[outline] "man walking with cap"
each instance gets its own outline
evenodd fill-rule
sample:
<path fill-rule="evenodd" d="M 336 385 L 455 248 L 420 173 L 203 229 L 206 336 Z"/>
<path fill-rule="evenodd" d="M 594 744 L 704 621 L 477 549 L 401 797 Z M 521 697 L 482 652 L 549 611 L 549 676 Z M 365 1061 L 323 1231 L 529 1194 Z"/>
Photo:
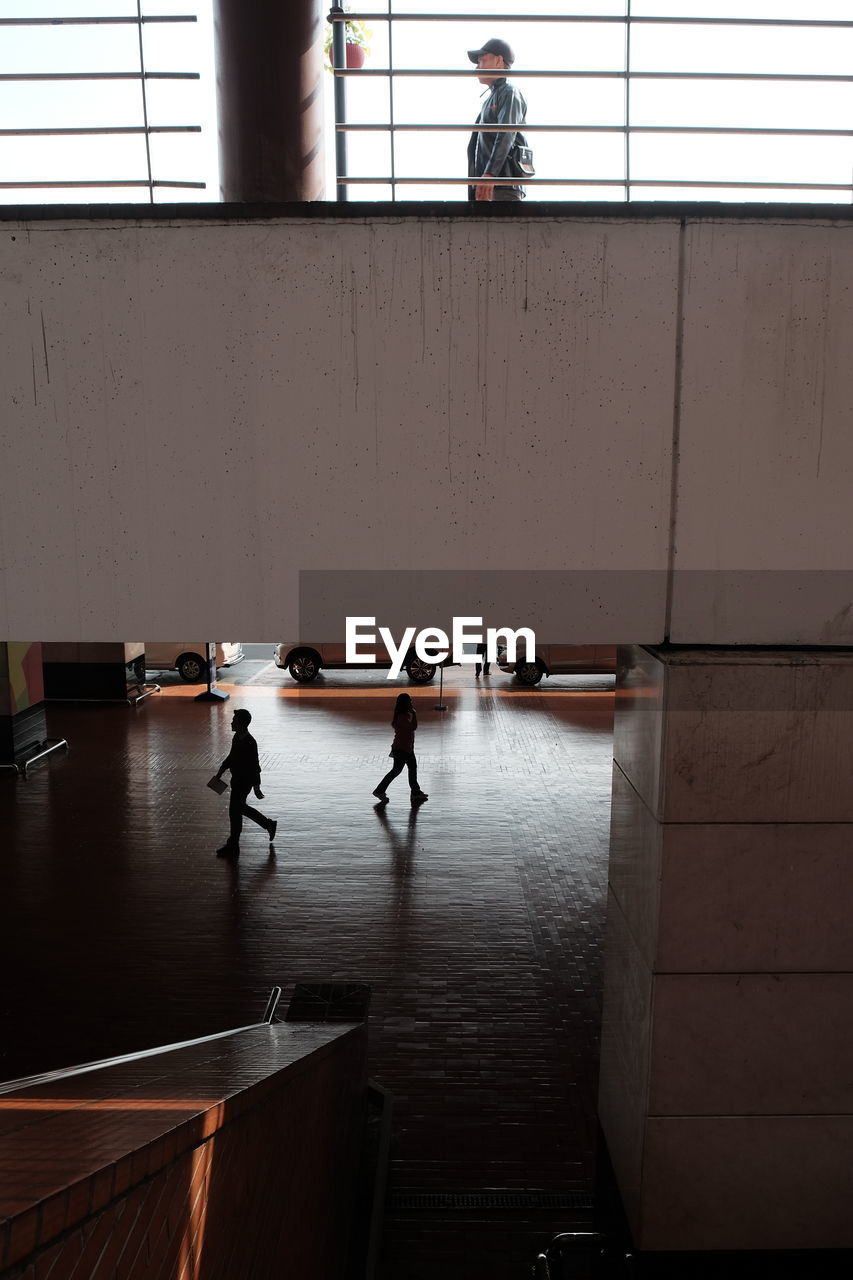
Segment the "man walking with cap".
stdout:
<path fill-rule="evenodd" d="M 468 189 L 470 199 L 489 201 L 518 201 L 524 199 L 525 191 L 521 185 L 496 184 L 489 179 L 519 176 L 511 162 L 518 131 L 512 127 L 525 124 L 527 104 L 523 94 L 507 80 L 505 73 L 514 63 L 514 53 L 507 42 L 498 38 L 489 39 L 480 49 L 468 50 L 468 56 L 481 72 L 477 79 L 490 90 L 475 124 L 505 125 L 510 127 L 503 131 L 473 132 L 468 147 L 468 175 L 478 181 Z"/>
<path fill-rule="evenodd" d="M 274 839 L 278 821 L 269 819 L 247 803 L 251 790 L 259 798 L 264 798 L 260 788 L 261 774 L 257 742 L 249 732 L 252 715 L 246 708 L 238 708 L 233 713 L 231 726 L 234 736 L 229 754 L 219 767 L 216 777 L 220 779 L 226 768 L 231 772 L 231 789 L 229 807 L 230 835 L 225 845 L 216 852 L 219 857 L 239 857 L 239 846 L 243 816 L 248 817 L 268 832 L 270 844 Z"/>

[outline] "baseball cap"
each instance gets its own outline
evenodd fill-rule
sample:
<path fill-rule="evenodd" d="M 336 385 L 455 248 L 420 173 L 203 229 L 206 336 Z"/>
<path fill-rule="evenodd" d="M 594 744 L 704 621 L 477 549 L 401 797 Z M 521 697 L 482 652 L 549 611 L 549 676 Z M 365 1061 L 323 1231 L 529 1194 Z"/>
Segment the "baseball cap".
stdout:
<path fill-rule="evenodd" d="M 470 61 L 476 65 L 481 54 L 486 53 L 491 53 L 502 57 L 506 66 L 509 67 L 514 63 L 515 57 L 512 49 L 507 42 L 499 38 L 491 38 L 480 49 L 467 51 Z"/>

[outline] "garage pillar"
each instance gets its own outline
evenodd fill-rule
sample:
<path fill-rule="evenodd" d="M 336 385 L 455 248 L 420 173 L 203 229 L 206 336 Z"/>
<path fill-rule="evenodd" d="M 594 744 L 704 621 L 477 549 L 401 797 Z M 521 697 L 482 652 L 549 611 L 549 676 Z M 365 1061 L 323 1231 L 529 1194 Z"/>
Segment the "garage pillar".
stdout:
<path fill-rule="evenodd" d="M 137 673 L 137 665 L 144 656 L 144 642 L 103 642 L 99 643 L 57 642 L 45 642 L 42 646 L 45 697 L 49 700 L 78 700 L 127 701 L 129 679 Z"/>
<path fill-rule="evenodd" d="M 636 1246 L 644 1251 L 853 1248 L 853 1164 L 853 930 L 849 924 L 853 887 L 853 654 L 849 650 L 635 649 L 620 651 L 615 720 L 613 800 L 599 1112 Z"/>
<path fill-rule="evenodd" d="M 0 642 L 0 765 L 9 766 L 35 741 L 41 741 L 46 737 L 42 667 L 42 645 L 36 642 L 28 643 Z"/>

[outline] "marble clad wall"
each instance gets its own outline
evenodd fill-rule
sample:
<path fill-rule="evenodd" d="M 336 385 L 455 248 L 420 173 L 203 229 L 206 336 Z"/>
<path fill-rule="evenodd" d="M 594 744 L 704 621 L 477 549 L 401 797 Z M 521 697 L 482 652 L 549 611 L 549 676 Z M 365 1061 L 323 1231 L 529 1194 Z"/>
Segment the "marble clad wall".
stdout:
<path fill-rule="evenodd" d="M 853 653 L 838 651 L 632 650 L 621 653 L 615 727 L 609 904 L 600 1111 L 637 1246 L 648 1250 L 853 1247 L 853 1175 L 841 1155 L 853 1133 L 853 936 L 848 923 L 853 877 Z"/>

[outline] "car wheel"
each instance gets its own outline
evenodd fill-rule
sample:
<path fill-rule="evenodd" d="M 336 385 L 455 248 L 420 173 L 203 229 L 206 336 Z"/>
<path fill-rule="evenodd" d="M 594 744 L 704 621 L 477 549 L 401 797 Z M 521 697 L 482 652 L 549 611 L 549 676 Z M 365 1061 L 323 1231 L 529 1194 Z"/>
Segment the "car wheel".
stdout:
<path fill-rule="evenodd" d="M 520 683 L 529 686 L 533 686 L 541 681 L 544 671 L 542 664 L 538 661 L 530 662 L 516 663 L 515 674 Z"/>
<path fill-rule="evenodd" d="M 288 669 L 293 679 L 300 683 L 308 683 L 314 680 L 319 673 L 320 665 L 317 655 L 308 652 L 293 654 L 288 664 Z"/>
<path fill-rule="evenodd" d="M 436 671 L 436 666 L 423 662 L 420 658 L 413 656 L 406 664 L 405 669 L 408 676 L 411 681 L 417 683 L 427 683 L 433 681 Z"/>
<path fill-rule="evenodd" d="M 206 668 L 206 663 L 200 655 L 194 654 L 184 654 L 177 663 L 177 670 L 182 680 L 189 683 L 198 683 L 203 679 Z"/>

